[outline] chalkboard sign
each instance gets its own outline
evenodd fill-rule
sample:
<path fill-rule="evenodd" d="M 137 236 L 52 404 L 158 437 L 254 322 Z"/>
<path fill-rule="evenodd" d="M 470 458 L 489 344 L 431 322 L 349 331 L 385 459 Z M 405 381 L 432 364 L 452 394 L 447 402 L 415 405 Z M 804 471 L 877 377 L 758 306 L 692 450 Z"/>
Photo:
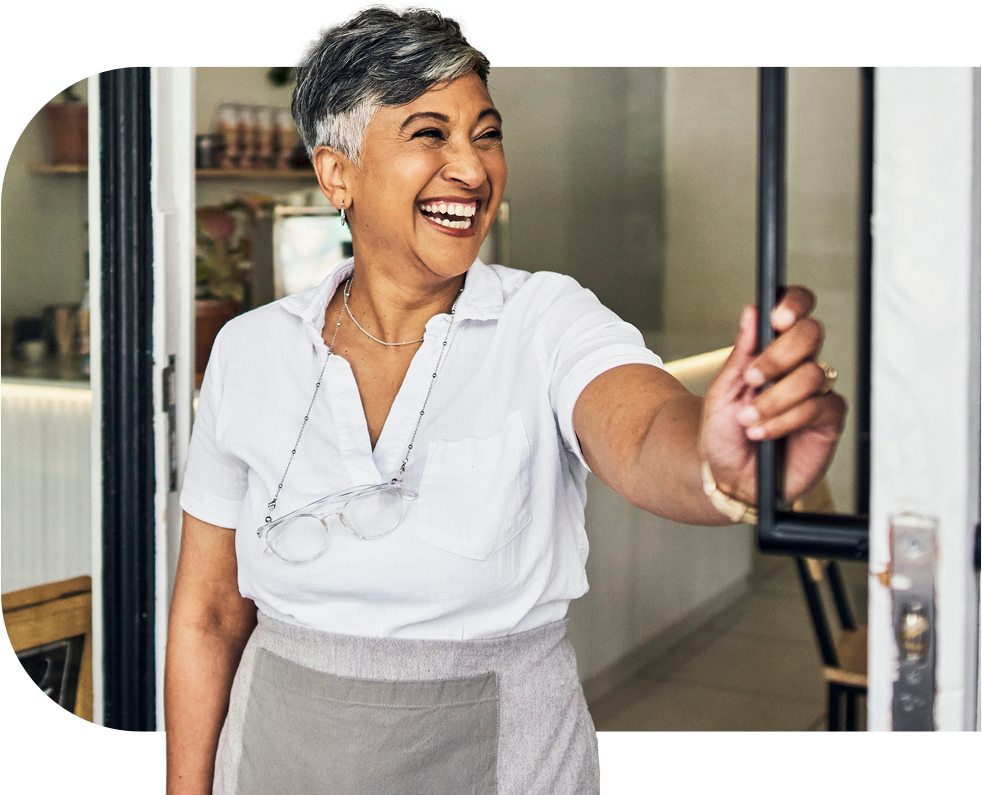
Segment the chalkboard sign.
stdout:
<path fill-rule="evenodd" d="M 78 685 L 78 674 L 82 661 L 82 645 L 85 640 L 85 634 L 0 657 L 0 732 L 56 732 L 71 731 Z"/>
<path fill-rule="evenodd" d="M 92 651 L 91 646 L 92 604 L 91 581 L 89 577 L 76 578 L 0 595 L 0 732 L 30 731 L 92 731 Z"/>

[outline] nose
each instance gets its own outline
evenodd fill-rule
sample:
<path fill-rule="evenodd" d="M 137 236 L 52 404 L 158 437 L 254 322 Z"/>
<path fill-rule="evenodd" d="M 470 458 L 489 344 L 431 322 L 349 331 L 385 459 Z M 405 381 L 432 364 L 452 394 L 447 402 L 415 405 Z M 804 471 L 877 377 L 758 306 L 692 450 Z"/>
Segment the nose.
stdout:
<path fill-rule="evenodd" d="M 487 172 L 479 153 L 471 143 L 467 142 L 458 143 L 449 150 L 447 162 L 442 170 L 442 175 L 447 179 L 467 188 L 473 189 L 479 187 L 487 178 Z"/>

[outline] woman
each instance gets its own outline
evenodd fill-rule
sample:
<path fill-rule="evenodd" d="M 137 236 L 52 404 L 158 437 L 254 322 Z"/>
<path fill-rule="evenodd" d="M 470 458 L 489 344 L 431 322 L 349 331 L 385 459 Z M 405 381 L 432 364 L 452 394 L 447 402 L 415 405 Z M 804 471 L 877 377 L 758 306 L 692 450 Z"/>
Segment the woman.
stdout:
<path fill-rule="evenodd" d="M 596 741 L 564 630 L 567 603 L 585 592 L 584 482 L 588 468 L 637 506 L 674 520 L 715 526 L 743 518 L 754 501 L 754 442 L 788 436 L 786 490 L 792 499 L 818 481 L 828 465 L 843 422 L 844 404 L 815 360 L 822 337 L 807 290 L 790 289 L 771 319 L 781 337 L 757 357 L 753 308 L 745 310 L 734 350 L 704 401 L 689 394 L 643 346 L 640 335 L 567 277 L 484 265 L 476 257 L 499 207 L 507 178 L 501 119 L 487 90 L 488 61 L 465 42 L 456 24 L 430 12 L 371 9 L 325 34 L 301 68 L 293 110 L 323 191 L 350 226 L 355 254 L 316 288 L 249 313 L 227 325 L 216 342 L 202 390 L 182 497 L 185 521 L 171 611 L 166 678 L 169 792 L 239 792 L 595 793 L 598 789 Z"/>

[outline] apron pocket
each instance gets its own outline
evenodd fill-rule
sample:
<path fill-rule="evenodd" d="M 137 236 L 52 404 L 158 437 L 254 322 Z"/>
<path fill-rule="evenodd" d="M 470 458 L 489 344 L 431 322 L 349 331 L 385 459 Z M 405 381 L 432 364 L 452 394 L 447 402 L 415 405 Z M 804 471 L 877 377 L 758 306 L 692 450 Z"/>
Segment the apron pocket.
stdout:
<path fill-rule="evenodd" d="M 378 681 L 341 677 L 304 667 L 260 649 L 257 653 L 243 729 L 242 750 L 237 789 L 239 795 L 268 795 L 277 791 L 297 795 L 328 792 L 341 795 L 496 795 L 498 718 L 498 685 L 494 673 L 462 679 L 423 681 Z"/>

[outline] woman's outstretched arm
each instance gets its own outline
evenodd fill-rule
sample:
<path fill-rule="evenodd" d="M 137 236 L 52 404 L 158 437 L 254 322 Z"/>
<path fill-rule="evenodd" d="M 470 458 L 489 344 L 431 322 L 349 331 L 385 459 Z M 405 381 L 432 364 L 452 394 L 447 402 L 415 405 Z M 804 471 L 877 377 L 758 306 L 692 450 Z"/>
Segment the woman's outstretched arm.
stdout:
<path fill-rule="evenodd" d="M 165 670 L 164 697 L 167 752 L 167 795 L 204 795 L 211 792 L 219 736 L 228 708 L 231 686 L 244 647 L 256 623 L 256 604 L 239 595 L 233 530 L 210 525 L 185 513 L 178 564 L 170 610 Z"/>
<path fill-rule="evenodd" d="M 806 491 L 822 477 L 830 462 L 844 422 L 845 402 L 835 393 L 825 391 L 826 375 L 815 359 L 822 345 L 822 326 L 809 316 L 815 301 L 810 291 L 792 286 L 772 315 L 772 324 L 781 335 L 760 355 L 755 354 L 756 316 L 754 308 L 745 310 L 734 349 L 703 399 L 693 396 L 667 372 L 647 365 L 625 365 L 605 372 L 585 387 L 574 408 L 573 424 L 585 458 L 595 475 L 639 507 L 664 517 L 691 524 L 719 525 L 730 522 L 713 508 L 702 489 L 701 463 L 707 461 L 719 490 L 745 503 L 756 503 L 756 441 L 787 437 L 785 492 L 790 500 Z M 772 385 L 758 393 L 764 382 Z"/>

